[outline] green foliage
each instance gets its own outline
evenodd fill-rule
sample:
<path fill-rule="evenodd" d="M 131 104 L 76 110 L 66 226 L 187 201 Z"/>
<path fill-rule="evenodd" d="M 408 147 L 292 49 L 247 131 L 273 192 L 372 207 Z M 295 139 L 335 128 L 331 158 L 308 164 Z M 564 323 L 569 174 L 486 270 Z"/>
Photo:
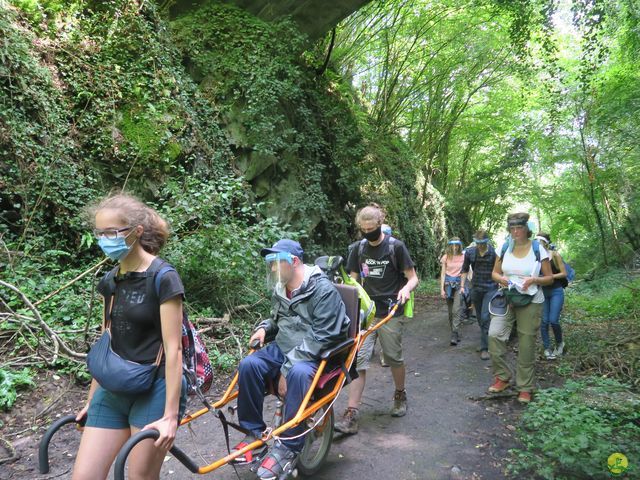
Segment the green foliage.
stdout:
<path fill-rule="evenodd" d="M 599 275 L 597 280 L 584 283 L 570 293 L 568 297 L 575 318 L 579 318 L 583 322 L 595 319 L 602 320 L 609 320 L 621 318 L 628 318 L 640 314 L 638 303 L 637 293 L 640 289 L 640 279 L 632 280 L 616 271 L 608 274 Z"/>
<path fill-rule="evenodd" d="M 433 228 L 431 242 L 416 242 L 426 253 L 427 262 L 432 263 L 447 234 L 455 234 L 471 241 L 471 231 L 484 225 L 492 229 L 513 202 L 513 192 L 520 186 L 519 175 L 529 158 L 512 145 L 522 145 L 522 132 L 515 131 L 514 124 L 521 123 L 521 107 L 520 86 L 513 74 L 517 67 L 514 56 L 503 47 L 509 40 L 505 18 L 484 1 L 469 10 L 464 2 L 453 0 L 434 3 L 418 0 L 408 1 L 373 2 L 347 20 L 341 32 L 335 56 L 346 76 L 355 73 L 354 81 L 360 88 L 378 135 L 384 138 L 390 133 L 400 134 L 410 150 L 409 155 L 399 155 L 399 159 L 388 156 L 381 161 L 389 164 L 384 173 L 404 171 L 418 187 L 423 207 L 431 202 L 430 191 L 436 191 L 436 207 L 425 213 Z M 445 214 L 449 223 L 441 233 L 433 227 Z M 392 194 L 393 199 L 411 199 L 415 196 L 403 191 L 404 196 Z M 410 239 L 416 232 L 412 229 L 403 233 Z M 416 227 L 423 224 L 415 218 Z M 438 269 L 434 263 L 429 270 Z"/>
<path fill-rule="evenodd" d="M 421 279 L 420 283 L 417 289 L 417 293 L 423 295 L 432 296 L 436 296 L 436 297 L 440 295 L 440 284 L 438 279 L 432 278 L 427 278 L 425 279 Z"/>
<path fill-rule="evenodd" d="M 0 144 L 0 216 L 4 219 L 0 226 L 0 234 L 25 238 L 28 234 L 50 235 L 47 242 L 54 248 L 59 245 L 63 250 L 70 246 L 68 231 L 78 227 L 77 212 L 94 193 L 95 179 L 87 167 L 74 154 L 74 143 L 67 133 L 72 129 L 60 90 L 56 86 L 49 70 L 39 62 L 34 51 L 35 37 L 16 27 L 14 12 L 4 7 L 0 12 L 0 34 L 5 40 L 0 46 Z M 46 232 L 39 232 L 41 225 L 49 226 Z M 56 169 L 56 175 L 51 175 L 51 169 Z"/>
<path fill-rule="evenodd" d="M 25 14 L 33 28 L 39 29 L 47 26 L 49 22 L 53 23 L 60 13 L 65 11 L 69 13 L 76 11 L 82 2 L 80 1 L 58 0 L 10 0 L 12 4 L 21 10 Z"/>
<path fill-rule="evenodd" d="M 18 396 L 18 390 L 36 386 L 31 377 L 31 372 L 27 367 L 19 371 L 7 370 L 0 367 L 0 409 L 8 410 L 12 407 Z"/>
<path fill-rule="evenodd" d="M 212 364 L 222 371 L 227 372 L 233 372 L 237 367 L 237 365 L 240 360 L 237 355 L 227 352 L 221 352 L 217 345 L 209 347 L 208 352 Z"/>
<path fill-rule="evenodd" d="M 180 181 L 169 181 L 159 195 L 164 199 L 160 212 L 170 223 L 176 238 L 171 240 L 163 255 L 176 266 L 182 277 L 190 304 L 194 306 L 212 308 L 215 314 L 221 315 L 232 305 L 257 303 L 264 295 L 264 263 L 259 254 L 261 249 L 284 237 L 300 237 L 300 233 L 281 228 L 274 219 L 260 217 L 258 211 L 262 205 L 250 203 L 251 193 L 243 181 L 234 177 L 219 177 L 215 181 L 189 176 Z"/>
<path fill-rule="evenodd" d="M 536 394 L 536 399 L 523 414 L 518 436 L 524 448 L 512 449 L 508 470 L 514 475 L 527 477 L 535 475 L 545 479 L 556 480 L 581 478 L 600 479 L 611 478 L 607 468 L 607 459 L 612 453 L 621 452 L 631 459 L 640 458 L 640 396 L 630 391 L 629 387 L 612 379 L 594 377 L 576 381 L 570 380 L 561 388 L 554 388 L 541 391 Z M 629 478 L 634 478 L 640 471 L 637 461 L 630 461 L 628 473 Z"/>
<path fill-rule="evenodd" d="M 0 137 L 0 163 L 3 169 L 0 198 L 1 232 L 17 239 L 46 235 L 45 244 L 71 252 L 80 244 L 82 231 L 85 227 L 82 208 L 117 185 L 124 186 L 148 199 L 153 197 L 166 177 L 181 169 L 220 173 L 230 155 L 218 124 L 216 107 L 200 96 L 195 85 L 186 73 L 162 23 L 149 3 L 140 8 L 133 2 L 120 0 L 101 3 L 96 11 L 86 4 L 82 9 L 61 10 L 51 7 L 56 2 L 26 2 L 53 14 L 37 20 L 46 24 L 41 41 L 28 27 L 16 28 L 19 19 L 13 10 L 3 9 L 0 15 L 0 30 L 7 41 L 1 44 L 3 61 L 0 65 L 0 123 L 3 133 Z M 34 225 L 48 225 L 44 233 Z M 65 30 L 64 24 L 74 25 Z"/>
<path fill-rule="evenodd" d="M 293 105 L 301 101 L 304 95 L 302 88 L 304 73 L 296 61 L 303 49 L 304 38 L 291 22 L 282 22 L 270 25 L 237 8 L 213 2 L 209 2 L 202 7 L 171 22 L 174 36 L 181 49 L 189 55 L 193 77 L 203 80 L 201 86 L 204 93 L 225 105 L 224 112 L 238 119 L 246 133 L 246 140 L 256 152 L 274 154 L 283 151 L 296 151 L 299 147 L 296 130 L 292 126 L 280 102 Z M 287 38 L 286 42 L 278 41 Z"/>
<path fill-rule="evenodd" d="M 320 157 L 326 148 L 325 140 L 318 130 L 317 119 L 319 111 L 312 105 L 307 92 L 316 89 L 310 82 L 310 72 L 299 61 L 305 39 L 289 21 L 268 24 L 232 6 L 208 1 L 200 8 L 172 22 L 172 30 L 178 46 L 189 59 L 189 69 L 194 78 L 199 79 L 201 92 L 221 107 L 220 114 L 228 126 L 234 150 L 247 158 L 247 162 L 260 163 L 259 171 L 253 172 L 250 166 L 241 165 L 250 180 L 256 180 L 267 164 L 272 164 L 275 183 L 280 183 L 277 209 L 281 219 L 311 231 L 329 211 L 329 201 L 324 186 L 325 159 Z M 260 197 L 266 197 L 272 187 L 264 185 L 264 192 L 259 186 L 257 192 Z"/>
<path fill-rule="evenodd" d="M 402 234 L 419 261 L 420 268 L 427 272 L 432 263 L 428 255 L 432 232 L 424 227 L 430 215 L 424 215 L 418 202 L 405 200 L 417 197 L 412 155 L 396 135 L 379 136 L 352 86 L 330 68 L 322 77 L 317 77 L 313 65 L 324 52 L 319 48 L 301 54 L 308 45 L 292 23 L 285 21 L 267 24 L 236 8 L 216 2 L 206 3 L 171 22 L 172 29 L 178 45 L 188 59 L 188 69 L 199 82 L 202 93 L 220 105 L 220 111 L 231 137 L 232 147 L 239 157 L 237 165 L 251 182 L 259 199 L 276 200 L 266 206 L 267 213 L 306 232 L 309 237 L 304 246 L 311 257 L 321 253 L 342 252 L 354 234 L 354 210 L 345 211 L 344 205 L 350 203 L 358 206 L 375 199 L 387 206 L 395 229 Z"/>
<path fill-rule="evenodd" d="M 593 280 L 576 282 L 568 291 L 563 316 L 565 342 L 572 347 L 560 366 L 565 375 L 576 373 L 582 374 L 587 373 L 603 375 L 614 377 L 635 387 L 640 387 L 640 338 L 637 334 L 640 330 L 640 311 L 637 300 L 640 283 L 639 279 L 622 270 L 600 271 Z"/>
<path fill-rule="evenodd" d="M 99 278 L 89 275 L 62 292 L 37 306 L 39 312 L 43 321 L 60 335 L 60 338 L 76 351 L 86 352 L 98 333 L 102 320 L 102 300 L 93 290 Z M 11 258 L 9 262 L 2 264 L 3 272 L 2 280 L 19 288 L 30 301 L 34 303 L 66 284 L 85 270 L 89 266 L 72 267 L 72 256 L 67 252 L 48 250 L 41 252 L 42 245 L 27 243 L 25 247 L 26 256 Z M 0 324 L 0 328 L 6 334 L 0 346 L 4 356 L 29 357 L 35 362 L 43 362 L 43 357 L 49 360 L 52 354 L 42 350 L 50 342 L 35 320 L 27 320 L 35 315 L 16 294 L 2 287 L 0 294 L 4 302 L 14 311 L 25 316 L 23 320 L 29 328 L 27 330 L 20 322 L 10 321 L 10 317 Z M 84 362 L 78 363 L 60 355 L 55 366 L 81 380 L 88 378 Z M 110 267 L 106 266 L 101 270 L 102 274 Z M 12 250 L 13 244 L 7 244 L 8 249 Z"/>

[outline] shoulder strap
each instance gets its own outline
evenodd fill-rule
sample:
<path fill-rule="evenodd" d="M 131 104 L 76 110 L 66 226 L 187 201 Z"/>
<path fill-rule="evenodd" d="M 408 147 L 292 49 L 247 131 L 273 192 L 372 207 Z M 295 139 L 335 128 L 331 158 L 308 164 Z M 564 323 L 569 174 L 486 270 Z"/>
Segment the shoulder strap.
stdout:
<path fill-rule="evenodd" d="M 106 296 L 104 299 L 104 312 L 103 327 L 107 329 L 107 324 L 110 324 L 111 322 L 110 316 L 114 301 L 115 293 L 115 281 L 114 279 L 119 269 L 119 265 L 116 266 L 106 273 L 104 278 L 106 286 L 109 290 L 108 299 Z"/>
<path fill-rule="evenodd" d="M 161 267 L 157 270 L 153 276 L 149 277 L 154 279 L 154 290 L 158 299 L 160 295 L 160 288 L 162 277 L 169 271 L 175 270 L 173 267 L 164 261 L 160 263 Z M 163 352 L 163 342 L 161 342 L 159 351 L 158 355 L 156 359 L 156 364 L 159 364 L 162 358 Z M 184 312 L 183 314 L 183 325 L 184 323 Z"/>
<path fill-rule="evenodd" d="M 475 272 L 475 265 L 477 257 L 477 247 L 473 247 L 471 248 L 466 250 L 465 252 L 465 256 L 467 255 L 467 251 L 469 254 L 469 263 Z"/>
<path fill-rule="evenodd" d="M 532 239 L 532 246 L 537 263 L 538 262 L 542 261 L 539 259 L 541 258 L 540 253 L 540 245 L 539 241 L 534 239 L 533 241 Z M 506 253 L 508 249 L 508 242 L 504 242 L 501 251 L 500 260 L 503 261 L 504 256 Z"/>
<path fill-rule="evenodd" d="M 363 238 L 359 243 L 358 246 L 358 263 L 361 264 L 362 262 L 362 258 L 364 250 L 365 245 L 367 241 L 367 240 Z"/>
<path fill-rule="evenodd" d="M 539 241 L 535 239 L 533 240 L 532 241 L 532 246 L 536 260 L 537 262 L 541 262 L 540 245 Z"/>
<path fill-rule="evenodd" d="M 389 241 L 388 246 L 388 253 L 390 257 L 391 262 L 394 268 L 397 270 L 396 252 L 395 250 L 396 242 L 396 238 L 392 236 L 389 236 L 388 239 Z"/>
<path fill-rule="evenodd" d="M 392 236 L 388 236 L 388 249 L 387 254 L 390 256 L 390 260 L 394 268 L 397 270 L 397 266 L 396 255 L 395 247 L 397 243 L 397 239 Z M 361 264 L 363 259 L 362 260 L 365 244 L 366 246 L 367 239 L 363 239 L 359 242 L 358 249 L 358 263 Z"/>
<path fill-rule="evenodd" d="M 106 273 L 104 278 L 106 284 L 109 289 L 110 296 L 111 294 L 112 296 L 115 292 L 115 280 L 114 280 L 116 275 L 119 270 L 119 265 L 116 265 L 116 266 Z"/>
<path fill-rule="evenodd" d="M 154 283 L 156 295 L 159 297 L 160 293 L 160 288 L 162 279 L 165 274 L 170 271 L 175 271 L 175 268 L 170 265 L 166 264 L 166 265 L 160 268 L 155 275 L 155 279 Z"/>
<path fill-rule="evenodd" d="M 508 249 L 508 242 L 505 241 L 502 246 L 501 250 L 500 259 L 502 263 L 504 256 L 506 253 Z"/>

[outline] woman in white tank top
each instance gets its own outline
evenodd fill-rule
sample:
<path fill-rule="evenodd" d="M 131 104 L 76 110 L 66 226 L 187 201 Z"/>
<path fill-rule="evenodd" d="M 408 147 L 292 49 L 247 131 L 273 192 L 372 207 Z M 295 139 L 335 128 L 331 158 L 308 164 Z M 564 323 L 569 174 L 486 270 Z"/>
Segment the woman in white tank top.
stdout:
<path fill-rule="evenodd" d="M 491 357 L 494 377 L 494 383 L 489 387 L 489 391 L 495 393 L 500 392 L 509 387 L 511 379 L 511 369 L 506 361 L 507 342 L 515 322 L 518 334 L 518 351 L 515 384 L 519 392 L 518 399 L 521 403 L 529 403 L 534 385 L 534 369 L 536 353 L 536 339 L 540 326 L 544 296 L 541 286 L 552 284 L 553 280 L 548 252 L 535 240 L 530 240 L 533 233 L 527 212 L 508 215 L 508 226 L 511 238 L 506 249 L 502 248 L 503 255 L 497 256 L 492 275 L 493 280 L 505 289 L 509 289 L 520 294 L 519 306 L 510 305 L 505 315 L 492 315 L 489 330 L 489 353 Z"/>

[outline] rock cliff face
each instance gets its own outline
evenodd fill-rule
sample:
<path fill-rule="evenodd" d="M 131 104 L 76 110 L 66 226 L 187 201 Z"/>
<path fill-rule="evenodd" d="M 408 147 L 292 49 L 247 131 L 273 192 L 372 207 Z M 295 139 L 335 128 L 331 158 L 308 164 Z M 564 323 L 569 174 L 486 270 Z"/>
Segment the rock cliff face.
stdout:
<path fill-rule="evenodd" d="M 342 0 L 338 1 L 316 0 L 228 0 L 223 3 L 232 4 L 261 19 L 270 22 L 280 20 L 289 16 L 295 23 L 300 31 L 307 35 L 312 41 L 320 38 L 342 20 L 372 0 Z M 170 3 L 169 11 L 172 16 L 178 16 L 192 11 L 207 2 L 203 0 L 199 1 L 189 0 L 178 0 Z"/>
<path fill-rule="evenodd" d="M 0 235 L 31 236 L 36 225 L 46 225 L 55 247 L 71 251 L 81 245 L 86 226 L 81 212 L 84 206 L 114 188 L 125 188 L 160 206 L 185 205 L 196 200 L 184 186 L 197 179 L 206 193 L 196 199 L 212 205 L 224 204 L 219 222 L 235 223 L 239 215 L 249 226 L 260 222 L 263 217 L 272 217 L 304 240 L 310 253 L 341 253 L 356 234 L 353 222 L 356 208 L 372 200 L 385 205 L 396 234 L 406 239 L 421 267 L 429 265 L 433 248 L 441 237 L 442 207 L 436 191 L 425 201 L 418 198 L 412 154 L 400 138 L 378 136 L 355 90 L 331 65 L 321 76 L 316 71 L 324 60 L 324 49 L 311 42 L 304 28 L 318 25 L 304 22 L 303 17 L 318 10 L 322 2 L 271 2 L 278 7 L 249 2 L 236 6 L 215 1 L 177 2 L 169 10 L 122 0 L 69 10 L 53 8 L 61 2 L 43 0 L 39 9 L 29 11 L 11 6 L 0 11 L 0 35 L 6 39 L 0 70 Z M 364 2 L 342 2 L 317 14 L 327 28 Z M 247 195 L 234 197 L 225 193 L 229 175 L 243 178 Z M 188 213 L 187 224 L 202 227 L 195 213 Z M 293 3 L 293 20 L 278 20 Z"/>

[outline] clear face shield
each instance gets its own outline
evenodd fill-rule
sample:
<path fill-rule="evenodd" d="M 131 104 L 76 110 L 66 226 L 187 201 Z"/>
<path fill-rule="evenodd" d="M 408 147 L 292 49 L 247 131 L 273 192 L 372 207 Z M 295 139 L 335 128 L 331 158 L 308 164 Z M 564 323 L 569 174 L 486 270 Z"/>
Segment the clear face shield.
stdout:
<path fill-rule="evenodd" d="M 265 256 L 266 268 L 266 289 L 271 292 L 278 288 L 284 288 L 284 286 L 292 278 L 294 258 L 289 252 L 280 252 L 276 253 L 271 253 Z"/>

